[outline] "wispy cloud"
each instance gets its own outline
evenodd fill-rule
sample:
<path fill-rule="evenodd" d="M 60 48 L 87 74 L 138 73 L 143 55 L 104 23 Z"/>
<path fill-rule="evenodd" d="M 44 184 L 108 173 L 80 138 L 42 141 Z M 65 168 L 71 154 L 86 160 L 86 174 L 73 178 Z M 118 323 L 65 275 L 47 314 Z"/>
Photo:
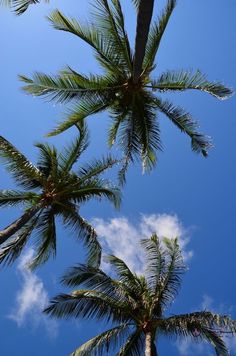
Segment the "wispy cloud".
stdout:
<path fill-rule="evenodd" d="M 100 238 L 105 252 L 113 254 L 122 259 L 128 264 L 131 269 L 137 273 L 142 272 L 143 264 L 143 256 L 139 241 L 144 238 L 149 238 L 154 232 L 161 238 L 165 237 L 172 238 L 178 237 L 179 241 L 185 260 L 190 258 L 193 254 L 192 251 L 187 250 L 187 245 L 189 241 L 189 236 L 188 229 L 184 228 L 182 224 L 176 215 L 162 214 L 152 214 L 150 215 L 141 215 L 139 222 L 135 223 L 131 222 L 125 217 L 107 220 L 99 219 L 100 218 L 94 219 L 93 223 Z"/>
<path fill-rule="evenodd" d="M 24 255 L 21 258 L 17 267 L 17 269 L 21 277 L 22 281 L 22 286 L 16 296 L 16 305 L 8 316 L 11 320 L 15 321 L 19 327 L 24 325 L 30 322 L 34 327 L 41 326 L 45 327 L 50 337 L 55 337 L 57 333 L 57 325 L 56 321 L 47 318 L 41 311 L 49 304 L 49 300 L 47 292 L 42 281 L 36 274 L 31 272 L 27 267 L 27 263 L 32 259 L 34 253 L 33 249 L 28 249 Z"/>

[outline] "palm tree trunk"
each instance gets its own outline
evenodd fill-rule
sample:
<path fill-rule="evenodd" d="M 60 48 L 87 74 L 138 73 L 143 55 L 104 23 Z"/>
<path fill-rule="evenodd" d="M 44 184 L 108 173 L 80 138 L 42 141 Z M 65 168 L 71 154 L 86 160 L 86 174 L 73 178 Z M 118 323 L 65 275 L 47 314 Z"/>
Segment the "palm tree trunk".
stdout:
<path fill-rule="evenodd" d="M 150 331 L 146 333 L 145 336 L 145 356 L 152 356 L 152 336 Z"/>
<path fill-rule="evenodd" d="M 136 34 L 135 45 L 134 61 L 133 74 L 133 80 L 134 84 L 137 84 L 139 78 L 142 72 L 142 66 L 145 53 L 146 46 L 149 32 L 150 25 L 152 17 L 154 4 L 154 0 L 140 0 L 138 11 L 137 20 Z"/>
<path fill-rule="evenodd" d="M 19 218 L 9 225 L 4 229 L 1 231 L 0 232 L 0 245 L 4 243 L 6 241 L 15 233 L 25 225 L 32 217 L 36 215 L 36 214 L 42 207 L 42 202 L 39 203 L 33 206 L 29 209 Z"/>

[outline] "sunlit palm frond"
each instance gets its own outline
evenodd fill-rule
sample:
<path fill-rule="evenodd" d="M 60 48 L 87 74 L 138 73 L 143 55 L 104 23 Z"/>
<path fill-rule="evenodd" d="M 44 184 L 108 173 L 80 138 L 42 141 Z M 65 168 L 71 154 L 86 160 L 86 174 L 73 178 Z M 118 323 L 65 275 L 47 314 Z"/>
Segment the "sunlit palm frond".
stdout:
<path fill-rule="evenodd" d="M 209 82 L 204 74 L 202 74 L 198 69 L 196 72 L 188 71 L 180 70 L 182 71 L 168 71 L 164 73 L 157 79 L 152 81 L 152 86 L 153 90 L 164 91 L 182 91 L 190 89 L 193 89 L 201 91 L 206 92 L 219 99 L 225 99 L 232 95 L 233 91 L 219 82 Z"/>
<path fill-rule="evenodd" d="M 58 175 L 58 154 L 57 149 L 53 146 L 48 145 L 50 144 L 44 143 L 36 143 L 35 145 L 39 150 L 39 155 L 37 163 L 37 165 L 40 169 L 40 170 L 44 175 L 45 179 L 49 177 L 49 175 L 55 179 Z"/>
<path fill-rule="evenodd" d="M 13 177 L 17 183 L 25 188 L 34 188 L 39 186 L 42 182 L 43 177 L 41 172 L 18 150 L 8 141 L 0 135 L 0 158 L 5 165 L 7 170 Z"/>

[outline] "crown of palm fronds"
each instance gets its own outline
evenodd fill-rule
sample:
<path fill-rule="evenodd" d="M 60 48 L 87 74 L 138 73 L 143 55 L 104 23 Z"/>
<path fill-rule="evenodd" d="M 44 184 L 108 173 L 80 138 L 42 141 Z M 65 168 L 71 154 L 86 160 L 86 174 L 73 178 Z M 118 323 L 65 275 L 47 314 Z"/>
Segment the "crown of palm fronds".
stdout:
<path fill-rule="evenodd" d="M 115 326 L 88 341 L 77 349 L 72 355 L 93 355 L 109 353 L 121 348 L 117 355 L 128 355 L 135 356 L 144 354 L 147 333 L 151 334 L 152 355 L 157 355 L 155 342 L 160 336 L 165 335 L 176 337 L 189 337 L 194 341 L 206 341 L 213 345 L 218 355 L 229 355 L 222 336 L 225 332 L 234 335 L 236 331 L 236 322 L 227 316 L 215 314 L 209 311 L 201 311 L 185 314 L 166 317 L 165 312 L 167 307 L 175 298 L 180 288 L 182 275 L 185 271 L 185 267 L 177 239 L 165 239 L 161 242 L 155 234 L 149 239 L 142 240 L 142 246 L 146 254 L 146 267 L 144 275 L 138 275 L 131 271 L 125 262 L 115 256 L 111 255 L 106 258 L 115 272 L 116 278 L 112 278 L 100 269 L 81 264 L 68 270 L 62 279 L 62 283 L 70 287 L 83 287 L 68 294 L 61 294 L 55 297 L 45 311 L 49 315 L 60 318 L 78 317 L 85 318 L 94 318 L 107 322 L 113 322 Z"/>
<path fill-rule="evenodd" d="M 151 169 L 156 164 L 156 151 L 162 149 L 158 116 L 158 112 L 163 114 L 169 119 L 183 132 L 188 135 L 191 141 L 192 150 L 205 156 L 212 145 L 211 139 L 198 131 L 198 123 L 187 111 L 161 98 L 158 94 L 169 91 L 199 90 L 210 94 L 219 99 L 224 99 L 232 94 L 232 90 L 217 82 L 209 82 L 206 77 L 199 71 L 167 71 L 156 78 L 152 78 L 151 74 L 155 67 L 155 60 L 159 46 L 172 13 L 176 5 L 176 0 L 167 0 L 167 4 L 164 10 L 151 26 L 145 46 L 146 50 L 142 54 L 140 75 L 135 77 L 138 57 L 136 47 L 134 55 L 125 28 L 124 16 L 119 0 L 95 0 L 94 4 L 95 10 L 94 19 L 89 25 L 85 25 L 73 18 L 67 17 L 58 10 L 54 11 L 48 18 L 55 29 L 71 33 L 85 42 L 93 48 L 96 59 L 104 71 L 104 75 L 84 75 L 68 67 L 55 76 L 51 76 L 40 73 L 36 73 L 32 78 L 21 76 L 21 80 L 26 83 L 24 90 L 28 93 L 38 96 L 42 96 L 61 102 L 72 102 L 67 112 L 67 117 L 49 135 L 58 134 L 72 126 L 83 122 L 89 115 L 108 110 L 112 118 L 112 123 L 108 135 L 108 142 L 110 146 L 117 141 L 123 152 L 125 159 L 123 174 L 129 162 L 140 156 L 144 169 Z M 142 1 L 133 1 L 137 8 L 142 5 Z M 137 33 L 141 30 L 137 26 Z M 136 39 L 136 44 L 140 42 Z"/>
<path fill-rule="evenodd" d="M 120 200 L 120 191 L 107 180 L 100 177 L 104 172 L 118 162 L 110 156 L 85 164 L 76 171 L 71 170 L 88 145 L 88 138 L 86 133 L 81 131 L 80 137 L 73 142 L 60 153 L 55 148 L 45 144 L 35 144 L 39 151 L 39 157 L 37 165 L 33 165 L 26 157 L 4 138 L 0 136 L 0 157 L 19 187 L 24 190 L 0 190 L 0 207 L 24 205 L 26 209 L 22 216 L 0 232 L 0 262 L 12 263 L 18 257 L 33 231 L 35 232 L 36 256 L 32 264 L 33 267 L 46 261 L 50 255 L 56 255 L 56 217 L 61 218 L 65 226 L 70 227 L 76 231 L 77 236 L 82 238 L 89 251 L 88 256 L 91 263 L 99 264 L 101 251 L 95 230 L 80 214 L 80 206 L 93 198 L 106 198 L 118 208 Z"/>

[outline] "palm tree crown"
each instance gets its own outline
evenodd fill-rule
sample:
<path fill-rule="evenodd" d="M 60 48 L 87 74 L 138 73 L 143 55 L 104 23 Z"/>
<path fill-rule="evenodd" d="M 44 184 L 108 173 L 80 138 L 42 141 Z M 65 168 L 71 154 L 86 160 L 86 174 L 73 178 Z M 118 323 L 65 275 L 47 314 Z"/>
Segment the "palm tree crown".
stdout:
<path fill-rule="evenodd" d="M 181 277 L 185 269 L 177 239 L 164 239 L 162 244 L 155 234 L 149 239 L 141 240 L 147 259 L 145 275 L 138 275 L 132 272 L 124 261 L 112 255 L 108 256 L 107 260 L 114 269 L 118 278 L 114 279 L 99 269 L 83 265 L 71 268 L 61 281 L 71 287 L 83 285 L 85 289 L 76 290 L 69 294 L 62 294 L 55 297 L 45 311 L 46 313 L 56 317 L 72 317 L 94 318 L 117 324 L 111 329 L 106 331 L 90 340 L 77 349 L 72 355 L 105 355 L 120 346 L 120 350 L 116 355 L 129 356 L 141 356 L 145 352 L 145 356 L 157 356 L 156 340 L 161 335 L 185 337 L 191 337 L 193 341 L 206 341 L 211 343 L 215 348 L 217 355 L 228 355 L 227 349 L 221 336 L 224 333 L 236 333 L 236 322 L 226 316 L 214 314 L 209 311 L 200 311 L 181 315 L 165 316 L 166 308 L 172 303 L 178 292 L 181 282 Z"/>
<path fill-rule="evenodd" d="M 151 75 L 156 66 L 155 59 L 161 40 L 171 15 L 176 5 L 176 0 L 168 0 L 165 8 L 160 16 L 152 25 L 148 35 L 146 50 L 141 65 L 141 73 L 138 77 L 134 74 L 134 70 L 137 66 L 137 55 L 133 55 L 124 23 L 124 17 L 119 0 L 95 0 L 96 13 L 95 18 L 89 26 L 80 24 L 76 19 L 67 17 L 57 10 L 52 13 L 48 18 L 54 28 L 71 33 L 81 39 L 93 48 L 97 61 L 104 71 L 104 75 L 84 75 L 69 67 L 54 76 L 37 73 L 31 78 L 24 76 L 20 77 L 26 84 L 23 90 L 37 96 L 45 96 L 60 102 L 72 102 L 67 119 L 58 125 L 49 135 L 59 134 L 73 125 L 82 123 L 84 119 L 90 115 L 106 110 L 110 111 L 112 122 L 108 136 L 108 142 L 110 146 L 117 140 L 124 153 L 126 165 L 136 157 L 141 157 L 145 169 L 152 168 L 156 161 L 156 151 L 162 148 L 160 137 L 159 123 L 157 119 L 157 112 L 165 114 L 179 129 L 190 137 L 193 151 L 201 153 L 206 156 L 211 144 L 209 137 L 198 132 L 198 124 L 184 109 L 156 95 L 163 92 L 170 91 L 199 90 L 210 94 L 219 99 L 224 99 L 232 94 L 232 90 L 217 82 L 209 82 L 200 71 L 167 71 L 152 79 Z M 136 1 L 141 6 L 142 2 Z M 135 73 L 140 72 L 138 68 Z"/>
<path fill-rule="evenodd" d="M 27 242 L 29 237 L 34 230 L 38 235 L 36 244 L 37 248 L 36 255 L 32 267 L 44 262 L 52 255 L 56 254 L 56 225 L 55 218 L 61 217 L 65 225 L 74 228 L 79 236 L 84 239 L 85 244 L 90 248 L 89 260 L 98 263 L 100 258 L 100 248 L 95 231 L 87 221 L 80 216 L 80 206 L 92 198 L 107 198 L 117 207 L 120 200 L 119 190 L 111 185 L 108 181 L 100 178 L 102 173 L 114 165 L 117 161 L 110 157 L 95 161 L 83 166 L 76 172 L 72 171 L 73 166 L 86 148 L 88 144 L 88 136 L 83 132 L 79 139 L 75 140 L 71 145 L 65 148 L 62 153 L 58 153 L 55 147 L 51 147 L 46 144 L 36 144 L 39 150 L 39 158 L 37 166 L 33 165 L 30 161 L 5 139 L 0 136 L 0 156 L 18 185 L 24 188 L 24 191 L 8 190 L 0 190 L 0 206 L 11 206 L 24 205 L 26 209 L 22 216 L 0 232 L 0 243 L 2 247 L 0 251 L 0 262 L 4 261 L 11 264 L 19 255 Z"/>

